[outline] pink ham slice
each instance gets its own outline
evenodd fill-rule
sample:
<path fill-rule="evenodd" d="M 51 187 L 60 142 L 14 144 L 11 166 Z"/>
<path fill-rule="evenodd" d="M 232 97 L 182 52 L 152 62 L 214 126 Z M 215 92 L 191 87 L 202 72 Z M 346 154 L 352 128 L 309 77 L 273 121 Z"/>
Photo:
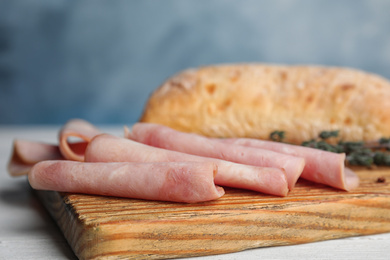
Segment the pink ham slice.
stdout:
<path fill-rule="evenodd" d="M 62 156 L 59 150 L 58 146 L 49 144 L 24 140 L 14 140 L 13 145 L 13 149 L 11 157 L 8 164 L 8 170 L 11 176 L 18 176 L 27 174 L 31 167 L 36 163 L 45 160 L 55 160 L 62 159 Z"/>
<path fill-rule="evenodd" d="M 84 153 L 89 141 L 96 135 L 101 133 L 96 127 L 86 121 L 79 119 L 74 119 L 67 122 L 62 128 L 59 134 L 59 145 L 55 145 L 32 141 L 22 140 L 15 140 L 13 144 L 13 149 L 11 157 L 8 164 L 8 170 L 11 176 L 25 175 L 33 165 L 41 161 L 48 160 L 55 160 L 64 159 L 82 161 L 84 160 Z M 77 138 L 83 140 L 80 142 L 70 142 L 69 138 Z"/>
<path fill-rule="evenodd" d="M 91 194 L 153 200 L 193 203 L 219 199 L 224 193 L 223 188 L 215 186 L 213 179 L 218 170 L 217 165 L 211 162 L 191 163 L 176 162 L 172 163 L 88 163 L 69 161 L 45 161 L 34 165 L 28 175 L 29 181 L 31 185 L 34 189 L 45 190 L 52 190 L 66 192 Z"/>
<path fill-rule="evenodd" d="M 282 169 L 274 168 L 259 167 L 235 163 L 222 160 L 197 156 L 150 146 L 128 139 L 116 137 L 106 134 L 101 134 L 92 139 L 87 148 L 85 154 L 85 158 L 86 162 L 214 162 L 219 168 L 214 180 L 217 185 L 253 190 L 269 194 L 281 196 L 287 196 L 288 190 L 287 179 L 285 173 Z"/>
<path fill-rule="evenodd" d="M 101 131 L 93 125 L 86 121 L 81 119 L 72 119 L 65 124 L 62 128 L 59 133 L 59 147 L 61 152 L 65 159 L 77 161 L 84 161 L 84 150 L 80 149 L 78 150 L 74 150 L 70 141 L 71 138 L 81 139 L 83 141 L 79 143 L 85 142 L 84 149 L 86 146 L 95 135 L 101 134 Z"/>
<path fill-rule="evenodd" d="M 194 134 L 180 132 L 168 127 L 156 124 L 146 123 L 137 123 L 132 128 L 132 132 L 126 131 L 125 136 L 132 140 L 153 146 L 181 152 L 200 156 L 216 158 L 238 163 L 263 167 L 268 167 L 281 168 L 285 170 L 287 176 L 289 189 L 291 190 L 300 176 L 305 165 L 305 160 L 297 154 L 293 156 L 280 153 L 273 151 L 220 142 L 217 140 Z"/>
<path fill-rule="evenodd" d="M 300 156 L 305 158 L 306 164 L 301 176 L 303 178 L 314 182 L 328 185 L 340 189 L 349 191 L 359 186 L 359 178 L 351 169 L 345 168 L 345 154 L 341 154 L 324 151 L 317 149 L 294 145 L 287 144 L 276 142 L 245 138 L 232 138 L 228 139 L 214 139 L 221 142 L 245 146 L 248 147 L 253 147 L 272 150 L 277 152 L 295 156 Z"/>
<path fill-rule="evenodd" d="M 11 157 L 8 164 L 8 171 L 11 176 L 15 176 L 26 175 L 32 166 L 37 163 L 42 161 L 49 160 L 59 160 L 64 158 L 60 150 L 58 145 L 54 145 L 40 142 L 24 140 L 16 139 L 13 143 L 13 149 Z M 74 143 L 68 144 L 71 150 L 76 152 L 80 154 L 84 152 L 86 148 L 87 143 L 83 142 L 78 143 Z"/>

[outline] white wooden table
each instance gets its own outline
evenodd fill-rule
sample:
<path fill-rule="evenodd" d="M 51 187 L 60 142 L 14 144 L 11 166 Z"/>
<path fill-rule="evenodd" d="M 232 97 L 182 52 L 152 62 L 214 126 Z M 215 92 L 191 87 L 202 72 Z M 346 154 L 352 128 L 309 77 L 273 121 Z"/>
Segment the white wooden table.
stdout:
<path fill-rule="evenodd" d="M 11 151 L 12 140 L 16 138 L 52 142 L 56 142 L 58 126 L 0 126 L 0 259 L 77 259 L 59 229 L 41 204 L 28 185 L 26 177 L 13 178 L 9 176 L 6 167 Z M 193 258 L 198 260 L 215 259 L 302 259 L 390 259 L 390 233 L 376 235 L 348 238 L 291 246 L 264 248 L 255 249 L 231 254 Z M 114 134 L 121 135 L 122 126 L 116 127 L 101 127 L 101 129 Z"/>

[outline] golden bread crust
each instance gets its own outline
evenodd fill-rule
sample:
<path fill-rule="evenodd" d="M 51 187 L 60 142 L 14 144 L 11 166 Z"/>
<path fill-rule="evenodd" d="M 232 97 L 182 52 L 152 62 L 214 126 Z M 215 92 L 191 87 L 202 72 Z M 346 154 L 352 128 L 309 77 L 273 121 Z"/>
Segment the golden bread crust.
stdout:
<path fill-rule="evenodd" d="M 170 78 L 151 94 L 140 121 L 162 124 L 181 131 L 197 133 L 212 137 L 246 137 L 268 139 L 271 132 L 275 130 L 282 130 L 286 132 L 285 141 L 298 144 L 317 137 L 320 132 L 326 130 L 340 130 L 340 137 L 344 140 L 362 140 L 367 141 L 390 136 L 390 83 L 382 77 L 353 69 L 315 66 L 288 66 L 257 64 L 233 64 L 209 66 L 186 70 Z"/>

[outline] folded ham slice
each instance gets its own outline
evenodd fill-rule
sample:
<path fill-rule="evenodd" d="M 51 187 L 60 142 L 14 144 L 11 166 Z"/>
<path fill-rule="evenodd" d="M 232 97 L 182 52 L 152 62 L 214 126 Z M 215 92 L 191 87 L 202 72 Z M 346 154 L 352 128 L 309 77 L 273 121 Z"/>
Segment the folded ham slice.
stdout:
<path fill-rule="evenodd" d="M 27 174 L 31 167 L 38 162 L 46 160 L 55 160 L 64 159 L 80 161 L 84 161 L 84 153 L 89 141 L 96 135 L 101 134 L 101 132 L 93 125 L 86 121 L 79 119 L 72 119 L 63 126 L 59 133 L 59 145 L 53 145 L 35 141 L 19 140 L 20 139 L 14 140 L 13 145 L 12 154 L 8 164 L 8 170 L 11 176 L 18 176 Z M 71 138 L 81 139 L 81 141 L 73 142 L 69 142 Z"/>
<path fill-rule="evenodd" d="M 46 160 L 57 160 L 63 158 L 61 154 L 57 145 L 53 145 L 44 143 L 16 139 L 18 140 L 14 140 L 12 154 L 8 164 L 8 171 L 11 176 L 18 176 L 27 174 L 31 167 L 38 162 Z"/>
<path fill-rule="evenodd" d="M 197 156 L 150 146 L 128 139 L 116 137 L 108 134 L 103 134 L 97 136 L 91 140 L 85 152 L 85 161 L 88 162 L 214 162 L 219 168 L 214 180 L 217 185 L 234 187 L 253 190 L 269 194 L 281 196 L 286 196 L 288 192 L 288 185 L 286 176 L 284 170 L 278 168 L 260 167 L 253 166 L 235 163 L 218 159 Z"/>
<path fill-rule="evenodd" d="M 226 139 L 214 139 L 221 142 L 245 146 L 248 147 L 254 147 L 263 149 L 267 149 L 281 153 L 305 158 L 306 164 L 301 176 L 303 178 L 314 182 L 328 185 L 340 189 L 349 191 L 359 186 L 359 178 L 351 169 L 345 168 L 345 154 L 334 153 L 312 148 L 276 142 L 245 138 L 230 138 Z"/>
<path fill-rule="evenodd" d="M 214 184 L 214 176 L 218 170 L 216 164 L 209 162 L 186 163 L 180 162 L 169 163 L 165 162 L 161 163 L 84 163 L 72 161 L 44 161 L 33 166 L 28 175 L 29 181 L 31 185 L 34 189 L 45 190 L 53 190 L 63 192 L 81 193 L 142 199 L 192 203 L 200 202 L 218 199 L 224 194 L 223 188 L 219 187 Z"/>
<path fill-rule="evenodd" d="M 16 139 L 13 143 L 13 149 L 11 157 L 8 164 L 8 171 L 11 176 L 15 176 L 26 175 L 32 166 L 37 163 L 42 161 L 49 160 L 58 160 L 65 159 L 60 150 L 58 145 L 49 144 L 40 142 Z M 79 142 L 77 143 L 72 143 L 68 144 L 70 150 L 75 152 L 81 154 L 85 151 L 87 143 L 85 142 Z"/>
<path fill-rule="evenodd" d="M 195 155 L 216 158 L 238 163 L 256 166 L 280 168 L 285 170 L 287 177 L 289 190 L 291 190 L 300 176 L 305 166 L 305 160 L 297 154 L 293 156 L 264 149 L 255 148 L 247 146 L 238 145 L 221 142 L 215 139 L 209 138 L 196 134 L 187 133 L 181 132 L 165 126 L 149 123 L 136 123 L 132 128 L 131 133 L 127 128 L 124 135 L 132 140 L 153 146 Z"/>
<path fill-rule="evenodd" d="M 59 133 L 59 147 L 62 154 L 65 159 L 79 161 L 84 161 L 84 151 L 86 146 L 93 137 L 101 133 L 102 132 L 90 123 L 84 120 L 80 119 L 72 119 L 65 124 L 62 128 Z M 78 148 L 85 148 L 83 149 L 73 149 L 74 147 L 70 141 L 71 138 L 76 139 L 80 139 L 82 140 L 78 146 Z"/>

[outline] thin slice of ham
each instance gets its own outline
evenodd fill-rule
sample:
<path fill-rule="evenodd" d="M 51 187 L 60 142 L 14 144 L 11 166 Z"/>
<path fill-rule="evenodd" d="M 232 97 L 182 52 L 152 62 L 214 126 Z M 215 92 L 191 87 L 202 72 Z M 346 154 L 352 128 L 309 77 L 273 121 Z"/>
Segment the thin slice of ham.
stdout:
<path fill-rule="evenodd" d="M 192 203 L 208 201 L 217 199 L 224 194 L 223 188 L 219 187 L 214 184 L 214 175 L 216 175 L 218 170 L 217 165 L 211 162 L 205 162 L 189 163 L 179 162 L 169 163 L 165 162 L 159 163 L 87 163 L 71 161 L 44 161 L 33 166 L 28 175 L 29 182 L 34 189 L 43 190 L 53 190 L 63 192 L 81 193 L 142 199 Z"/>
<path fill-rule="evenodd" d="M 149 145 L 195 155 L 220 159 L 243 164 L 264 167 L 271 167 L 284 169 L 287 176 L 289 189 L 291 190 L 300 176 L 305 166 L 305 160 L 297 154 L 293 156 L 264 149 L 260 149 L 251 147 L 220 142 L 218 140 L 209 138 L 195 134 L 181 132 L 165 126 L 151 123 L 136 123 L 132 128 L 131 133 L 127 128 L 124 135 L 129 139 Z"/>
<path fill-rule="evenodd" d="M 13 145 L 12 154 L 8 164 L 8 171 L 11 176 L 18 176 L 27 174 L 31 167 L 38 162 L 46 160 L 55 160 L 62 159 L 62 156 L 57 145 L 53 145 L 44 143 L 25 140 L 15 139 Z"/>
<path fill-rule="evenodd" d="M 253 190 L 269 194 L 281 196 L 286 196 L 288 192 L 288 185 L 286 176 L 284 170 L 277 168 L 263 167 L 259 167 L 235 163 L 218 159 L 197 156 L 150 146 L 129 139 L 116 137 L 108 134 L 103 134 L 97 136 L 92 139 L 87 148 L 85 154 L 85 161 L 88 162 L 214 162 L 219 168 L 214 180 L 217 185 Z"/>
<path fill-rule="evenodd" d="M 64 159 L 58 145 L 49 144 L 41 142 L 33 141 L 26 140 L 16 139 L 13 143 L 12 155 L 8 163 L 8 171 L 11 176 L 15 176 L 26 175 L 32 166 L 37 163 L 42 161 L 49 160 L 60 160 Z M 84 152 L 86 148 L 87 143 L 83 142 L 75 143 L 68 144 L 71 150 L 76 152 L 80 154 Z"/>
<path fill-rule="evenodd" d="M 90 123 L 84 120 L 80 119 L 72 119 L 67 122 L 62 128 L 59 133 L 59 147 L 62 154 L 65 159 L 77 161 L 84 161 L 84 152 L 86 146 L 95 135 L 102 134 L 100 130 Z M 72 144 L 70 141 L 71 138 L 76 139 L 81 139 L 82 141 L 78 143 L 85 143 L 84 150 L 80 149 L 74 150 Z M 83 146 L 80 145 L 79 148 Z"/>
<path fill-rule="evenodd" d="M 88 122 L 81 119 L 74 119 L 67 122 L 62 128 L 59 133 L 59 145 L 50 144 L 34 141 L 16 139 L 13 143 L 12 154 L 8 164 L 8 171 L 12 177 L 13 176 L 26 175 L 32 166 L 40 161 L 49 160 L 55 160 L 64 159 L 80 161 L 84 161 L 84 154 L 86 147 L 91 139 L 96 135 L 101 134 L 101 132 L 93 125 Z M 70 142 L 71 137 L 81 139 L 81 141 L 75 142 Z"/>
<path fill-rule="evenodd" d="M 314 182 L 328 185 L 340 189 L 349 191 L 358 187 L 359 185 L 359 178 L 352 170 L 345 167 L 345 154 L 335 153 L 307 147 L 276 142 L 245 138 L 230 138 L 226 139 L 214 139 L 221 142 L 245 146 L 248 147 L 253 147 L 272 150 L 277 152 L 295 156 L 300 156 L 305 158 L 306 164 L 301 176 L 303 178 Z"/>

